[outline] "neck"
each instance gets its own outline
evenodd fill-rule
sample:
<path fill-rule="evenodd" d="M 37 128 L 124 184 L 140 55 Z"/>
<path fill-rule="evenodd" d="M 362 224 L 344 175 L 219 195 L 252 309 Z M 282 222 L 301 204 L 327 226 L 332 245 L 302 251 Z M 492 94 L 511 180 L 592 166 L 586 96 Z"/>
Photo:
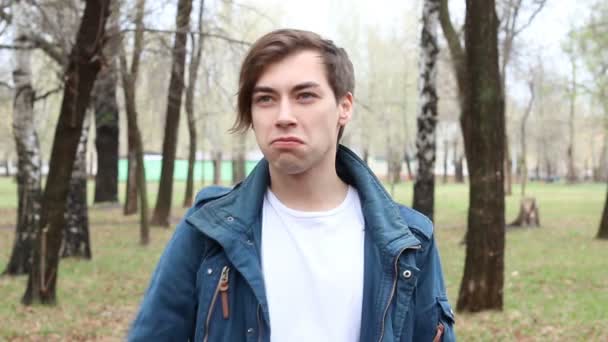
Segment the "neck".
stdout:
<path fill-rule="evenodd" d="M 329 166 L 314 168 L 303 173 L 291 175 L 279 173 L 270 166 L 271 190 L 283 204 L 292 209 L 304 211 L 323 211 L 332 209 L 340 205 L 345 198 L 348 190 L 348 185 L 341 180 L 338 176 L 335 169 L 335 160 L 332 160 Z"/>

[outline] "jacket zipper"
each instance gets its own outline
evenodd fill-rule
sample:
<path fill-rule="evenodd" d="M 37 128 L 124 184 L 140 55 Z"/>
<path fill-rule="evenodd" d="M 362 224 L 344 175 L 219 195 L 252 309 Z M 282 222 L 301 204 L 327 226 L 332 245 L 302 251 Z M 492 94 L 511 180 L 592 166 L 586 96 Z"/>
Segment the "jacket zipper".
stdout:
<path fill-rule="evenodd" d="M 395 259 L 394 264 L 394 278 L 392 287 L 390 295 L 382 317 L 381 332 L 378 342 L 382 341 L 384 333 L 385 320 L 393 298 L 395 293 L 398 277 L 398 261 L 402 254 L 408 249 L 417 250 L 421 248 L 421 245 L 414 246 L 408 247 L 402 249 L 399 253 Z"/>
<path fill-rule="evenodd" d="M 209 337 L 209 325 L 211 316 L 219 293 L 220 293 L 223 282 L 225 281 L 227 287 L 228 277 L 230 269 L 228 266 L 224 266 L 220 278 L 216 287 L 207 315 L 205 325 L 205 334 L 203 340 L 205 342 L 207 342 Z M 227 288 L 226 286 L 226 292 Z M 227 291 L 226 295 L 227 296 Z"/>
<path fill-rule="evenodd" d="M 221 298 L 222 306 L 222 311 L 224 320 L 227 320 L 229 317 L 229 303 L 228 299 L 229 279 L 229 274 L 230 268 L 226 267 L 221 276 L 220 279 L 219 289 Z"/>

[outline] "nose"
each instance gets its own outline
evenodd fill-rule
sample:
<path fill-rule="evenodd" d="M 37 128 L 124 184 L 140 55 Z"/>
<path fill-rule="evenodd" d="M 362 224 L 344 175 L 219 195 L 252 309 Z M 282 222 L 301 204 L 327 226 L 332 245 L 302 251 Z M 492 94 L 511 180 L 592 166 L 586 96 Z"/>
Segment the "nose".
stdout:
<path fill-rule="evenodd" d="M 288 99 L 283 99 L 280 104 L 278 116 L 275 124 L 279 127 L 285 127 L 294 126 L 297 122 L 294 115 L 293 110 L 290 103 Z"/>

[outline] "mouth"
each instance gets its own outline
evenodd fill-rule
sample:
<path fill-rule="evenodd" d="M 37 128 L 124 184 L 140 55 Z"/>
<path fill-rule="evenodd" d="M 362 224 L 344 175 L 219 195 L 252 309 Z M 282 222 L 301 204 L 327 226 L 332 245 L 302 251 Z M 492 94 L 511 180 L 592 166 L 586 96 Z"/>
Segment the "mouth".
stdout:
<path fill-rule="evenodd" d="M 289 147 L 296 146 L 304 143 L 301 139 L 294 137 L 281 137 L 271 141 L 271 145 L 285 147 Z"/>

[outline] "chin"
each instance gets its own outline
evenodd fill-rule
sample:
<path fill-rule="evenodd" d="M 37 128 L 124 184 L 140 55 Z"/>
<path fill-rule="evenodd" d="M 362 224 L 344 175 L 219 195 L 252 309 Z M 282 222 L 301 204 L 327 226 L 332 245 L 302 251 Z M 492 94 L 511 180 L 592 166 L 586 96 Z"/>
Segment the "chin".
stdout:
<path fill-rule="evenodd" d="M 301 160 L 294 160 L 295 158 L 284 157 L 280 157 L 275 160 L 270 162 L 274 169 L 282 174 L 295 175 L 303 173 L 307 171 L 311 167 L 307 167 Z"/>

